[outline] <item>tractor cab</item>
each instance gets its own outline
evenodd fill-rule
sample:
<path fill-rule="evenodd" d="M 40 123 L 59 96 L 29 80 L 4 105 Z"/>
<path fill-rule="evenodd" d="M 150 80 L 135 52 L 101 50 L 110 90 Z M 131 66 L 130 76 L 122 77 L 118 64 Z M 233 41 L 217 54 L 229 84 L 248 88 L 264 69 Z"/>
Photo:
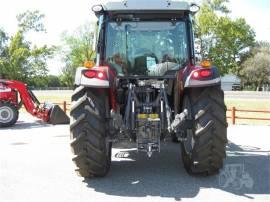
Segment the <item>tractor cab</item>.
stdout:
<path fill-rule="evenodd" d="M 109 66 L 120 77 L 164 77 L 174 75 L 176 71 L 183 68 L 188 64 L 194 64 L 193 35 L 191 18 L 190 3 L 178 1 L 151 0 L 149 1 L 124 1 L 112 2 L 102 5 L 97 5 L 92 8 L 98 18 L 97 41 L 97 66 Z"/>

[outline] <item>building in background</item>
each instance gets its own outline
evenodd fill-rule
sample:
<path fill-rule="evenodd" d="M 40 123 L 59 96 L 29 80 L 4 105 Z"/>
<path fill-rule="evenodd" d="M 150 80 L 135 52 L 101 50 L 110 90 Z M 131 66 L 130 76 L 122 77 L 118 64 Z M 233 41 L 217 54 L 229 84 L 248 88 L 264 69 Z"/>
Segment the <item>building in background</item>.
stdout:
<path fill-rule="evenodd" d="M 241 82 L 240 78 L 235 75 L 231 74 L 226 74 L 228 75 L 224 75 L 221 79 L 221 86 L 224 91 L 228 91 L 241 90 Z"/>

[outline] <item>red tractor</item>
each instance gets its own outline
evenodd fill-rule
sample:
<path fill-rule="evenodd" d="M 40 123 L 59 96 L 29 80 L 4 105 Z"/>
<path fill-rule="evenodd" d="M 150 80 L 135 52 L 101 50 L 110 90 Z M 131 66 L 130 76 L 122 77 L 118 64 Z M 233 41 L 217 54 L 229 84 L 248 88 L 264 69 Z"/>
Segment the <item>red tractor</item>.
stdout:
<path fill-rule="evenodd" d="M 221 88 L 221 79 L 217 68 L 206 61 L 197 66 L 195 60 L 192 16 L 199 6 L 176 0 L 125 0 L 121 1 L 113 1 L 92 7 L 98 19 L 95 66 L 82 67 L 77 69 L 75 80 L 76 89 L 72 97 L 71 122 L 70 128 L 72 141 L 71 145 L 77 170 L 80 175 L 86 177 L 105 176 L 110 169 L 112 143 L 119 141 L 134 142 L 139 152 L 144 152 L 150 157 L 156 152 L 162 151 L 161 142 L 170 139 L 181 144 L 182 152 L 182 159 L 187 172 L 194 174 L 214 174 L 222 167 L 227 139 L 226 107 L 224 103 L 224 94 Z"/>
<path fill-rule="evenodd" d="M 13 125 L 17 122 L 19 114 L 19 110 L 24 104 L 26 111 L 36 117 L 41 119 L 46 122 L 53 124 L 69 124 L 69 118 L 62 110 L 58 105 L 48 104 L 41 105 L 38 100 L 30 89 L 28 89 L 27 85 L 21 82 L 12 80 L 6 80 L 0 79 L 0 127 L 8 127 Z"/>

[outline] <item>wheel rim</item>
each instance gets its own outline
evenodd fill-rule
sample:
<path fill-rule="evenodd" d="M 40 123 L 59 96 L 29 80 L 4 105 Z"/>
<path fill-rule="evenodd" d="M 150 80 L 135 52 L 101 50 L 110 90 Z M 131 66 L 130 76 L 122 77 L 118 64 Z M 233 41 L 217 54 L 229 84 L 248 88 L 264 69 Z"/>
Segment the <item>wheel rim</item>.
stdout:
<path fill-rule="evenodd" d="M 10 107 L 5 106 L 1 106 L 3 107 L 0 107 L 0 122 L 3 123 L 8 123 L 12 120 L 14 116 L 14 112 L 13 111 Z"/>
<path fill-rule="evenodd" d="M 188 129 L 184 132 L 188 133 L 186 134 L 187 140 L 183 142 L 184 149 L 186 153 L 186 154 L 191 155 L 192 150 L 194 146 L 193 130 L 192 129 Z M 190 120 L 192 120 L 191 108 L 189 99 L 187 98 L 189 97 L 185 97 L 183 103 L 183 109 L 187 109 L 188 113 L 187 118 Z"/>

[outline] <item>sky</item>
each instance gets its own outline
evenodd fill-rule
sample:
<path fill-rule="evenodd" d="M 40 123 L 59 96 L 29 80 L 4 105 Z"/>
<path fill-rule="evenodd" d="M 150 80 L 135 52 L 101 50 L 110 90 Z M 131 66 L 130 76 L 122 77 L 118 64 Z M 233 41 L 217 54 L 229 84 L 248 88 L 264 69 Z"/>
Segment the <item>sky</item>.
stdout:
<path fill-rule="evenodd" d="M 50 45 L 61 45 L 61 34 L 65 31 L 72 32 L 81 25 L 87 22 L 96 20 L 95 16 L 92 14 L 91 9 L 92 5 L 101 1 L 91 0 L 67 0 L 69 1 L 58 0 L 0 0 L 0 27 L 2 28 L 11 35 L 16 32 L 17 26 L 16 15 L 27 10 L 38 10 L 46 15 L 44 22 L 47 32 L 46 34 L 33 34 L 28 37 L 37 45 L 49 44 Z M 256 33 L 256 40 L 265 40 L 270 42 L 270 0 L 231 0 L 228 6 L 232 12 L 230 15 L 234 18 L 242 17 L 246 19 L 247 23 L 253 27 Z M 59 74 L 63 65 L 58 57 L 48 63 L 51 74 Z"/>

